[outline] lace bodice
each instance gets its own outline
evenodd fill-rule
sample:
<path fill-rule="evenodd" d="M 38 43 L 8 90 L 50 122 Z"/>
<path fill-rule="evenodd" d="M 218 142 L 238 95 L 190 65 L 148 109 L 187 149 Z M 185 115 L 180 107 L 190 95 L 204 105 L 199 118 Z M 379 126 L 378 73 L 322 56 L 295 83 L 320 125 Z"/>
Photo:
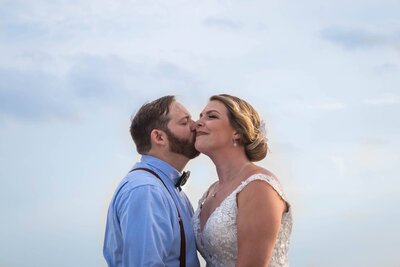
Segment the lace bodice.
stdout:
<path fill-rule="evenodd" d="M 244 181 L 227 197 L 221 203 L 210 216 L 207 221 L 202 232 L 200 232 L 200 211 L 202 202 L 206 196 L 204 196 L 200 199 L 198 207 L 194 215 L 192 220 L 196 238 L 197 248 L 206 261 L 208 266 L 213 267 L 224 267 L 235 266 L 237 255 L 237 230 L 236 223 L 237 211 L 236 196 L 246 185 L 255 180 L 261 180 L 266 182 L 271 185 L 286 202 L 287 202 L 280 184 L 275 178 L 262 174 L 256 174 L 251 176 Z M 281 224 L 269 266 L 272 267 L 288 267 L 288 262 L 287 255 L 292 224 L 291 208 L 288 203 L 288 211 L 282 216 Z"/>

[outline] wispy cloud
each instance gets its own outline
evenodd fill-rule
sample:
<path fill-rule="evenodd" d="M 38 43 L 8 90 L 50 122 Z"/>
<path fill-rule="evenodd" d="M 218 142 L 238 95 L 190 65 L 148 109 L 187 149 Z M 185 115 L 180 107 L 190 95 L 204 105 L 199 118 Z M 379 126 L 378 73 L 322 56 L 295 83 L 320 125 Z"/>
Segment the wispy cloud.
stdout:
<path fill-rule="evenodd" d="M 124 82 L 125 78 L 129 75 L 129 67 L 125 61 L 118 57 L 102 57 L 87 55 L 80 55 L 75 64 L 71 66 L 70 70 L 66 78 L 66 82 L 71 90 L 75 92 L 76 96 L 84 100 L 100 100 L 110 98 L 116 99 L 120 92 L 125 89 Z"/>
<path fill-rule="evenodd" d="M 382 96 L 378 96 L 378 97 L 364 99 L 364 103 L 369 105 L 378 106 L 383 106 L 396 105 L 400 104 L 400 96 L 390 95 L 386 95 Z"/>
<path fill-rule="evenodd" d="M 397 72 L 399 69 L 398 65 L 391 63 L 386 63 L 375 67 L 374 70 L 377 74 L 383 74 Z"/>
<path fill-rule="evenodd" d="M 162 62 L 151 64 L 127 61 L 117 56 L 109 56 L 103 57 L 88 55 L 76 55 L 74 61 L 64 75 L 52 75 L 49 70 L 33 70 L 29 68 L 24 70 L 10 69 L 0 69 L 0 115 L 26 120 L 69 119 L 74 118 L 89 107 L 110 106 L 121 109 L 131 106 L 133 101 L 146 101 L 162 94 L 184 94 L 187 90 L 194 91 L 199 91 L 201 82 L 189 71 L 173 62 Z"/>
<path fill-rule="evenodd" d="M 395 47 L 400 45 L 400 31 L 390 33 L 378 32 L 373 32 L 368 30 L 357 28 L 328 27 L 322 30 L 320 33 L 320 37 L 336 45 L 338 45 L 346 49 L 368 48 L 372 47 L 381 46 L 393 46 Z"/>
<path fill-rule="evenodd" d="M 344 103 L 336 102 L 321 102 L 319 103 L 315 103 L 307 106 L 307 109 L 325 111 L 329 111 L 342 110 L 346 108 L 346 106 Z"/>
<path fill-rule="evenodd" d="M 243 24 L 241 22 L 229 19 L 223 18 L 212 17 L 208 17 L 208 18 L 204 20 L 204 24 L 209 27 L 213 27 L 232 30 L 237 30 L 242 28 L 243 26 Z"/>
<path fill-rule="evenodd" d="M 56 77 L 46 73 L 35 71 L 29 71 L 25 72 L 17 70 L 10 70 L 0 69 L 0 114 L 4 116 L 10 116 L 22 119 L 34 119 L 34 120 L 46 118 L 64 118 L 72 116 L 74 110 L 70 95 L 66 91 L 61 81 Z"/>
<path fill-rule="evenodd" d="M 339 175 L 343 176 L 345 174 L 346 168 L 346 162 L 343 156 L 333 155 L 330 158 L 331 161 L 337 170 Z"/>

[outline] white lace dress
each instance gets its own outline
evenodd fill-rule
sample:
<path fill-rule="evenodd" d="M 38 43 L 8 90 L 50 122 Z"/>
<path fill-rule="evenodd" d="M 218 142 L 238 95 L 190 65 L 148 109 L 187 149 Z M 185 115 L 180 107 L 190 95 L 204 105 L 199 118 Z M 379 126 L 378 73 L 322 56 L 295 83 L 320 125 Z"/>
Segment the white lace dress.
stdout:
<path fill-rule="evenodd" d="M 286 202 L 287 202 L 280 184 L 277 180 L 264 174 L 256 174 L 251 176 L 241 183 L 215 210 L 210 216 L 207 221 L 202 232 L 200 232 L 200 221 L 199 217 L 201 204 L 206 196 L 204 196 L 200 199 L 198 207 L 192 219 L 193 227 L 195 232 L 197 248 L 207 263 L 208 267 L 224 267 L 235 266 L 237 255 L 237 228 L 236 223 L 237 211 L 236 196 L 246 185 L 255 180 L 261 180 L 266 182 L 271 185 Z M 269 266 L 272 267 L 288 267 L 288 261 L 287 255 L 292 224 L 291 208 L 288 203 L 288 211 L 282 216 L 281 224 Z"/>

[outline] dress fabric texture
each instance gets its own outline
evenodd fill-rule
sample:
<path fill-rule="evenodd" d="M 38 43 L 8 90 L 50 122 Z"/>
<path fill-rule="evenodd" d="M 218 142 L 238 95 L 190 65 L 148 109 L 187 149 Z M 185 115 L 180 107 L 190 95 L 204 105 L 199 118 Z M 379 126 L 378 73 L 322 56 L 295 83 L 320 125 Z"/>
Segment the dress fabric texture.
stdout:
<path fill-rule="evenodd" d="M 284 194 L 281 185 L 278 180 L 270 176 L 263 174 L 256 174 L 251 176 L 244 181 L 226 198 L 222 202 L 214 211 L 210 216 L 204 226 L 203 230 L 200 229 L 200 216 L 201 205 L 206 197 L 205 194 L 199 201 L 199 205 L 193 216 L 192 221 L 196 239 L 197 248 L 207 263 L 207 267 L 226 267 L 235 266 L 237 255 L 237 227 L 236 223 L 237 213 L 237 204 L 236 200 L 237 194 L 251 182 L 255 180 L 265 181 L 288 203 Z M 269 265 L 271 267 L 288 267 L 288 254 L 289 242 L 292 226 L 292 221 L 291 208 L 288 204 L 288 211 L 283 214 L 279 231 L 277 238 Z"/>

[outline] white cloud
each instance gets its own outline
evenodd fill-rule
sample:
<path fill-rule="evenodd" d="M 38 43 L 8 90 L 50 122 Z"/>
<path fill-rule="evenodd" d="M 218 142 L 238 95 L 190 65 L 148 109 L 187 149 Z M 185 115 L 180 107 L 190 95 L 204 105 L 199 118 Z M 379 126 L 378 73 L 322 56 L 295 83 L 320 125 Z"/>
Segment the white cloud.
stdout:
<path fill-rule="evenodd" d="M 148 100 L 166 94 L 185 94 L 188 90 L 193 92 L 190 96 L 202 96 L 201 89 L 202 82 L 191 72 L 171 62 L 156 62 L 152 64 L 128 61 L 118 56 L 106 56 L 80 55 L 70 60 L 68 70 L 62 75 L 54 75 L 51 70 L 35 70 L 34 66 L 26 66 L 21 70 L 11 68 L 7 69 L 0 69 L 0 113 L 5 117 L 9 116 L 19 119 L 27 119 L 40 120 L 52 118 L 65 119 L 74 118 L 84 110 L 91 110 L 98 105 L 120 108 L 132 107 L 136 102 Z"/>
<path fill-rule="evenodd" d="M 374 66 L 374 71 L 378 74 L 395 73 L 397 73 L 399 69 L 398 65 L 393 63 L 384 63 L 386 64 L 381 64 L 375 67 Z"/>
<path fill-rule="evenodd" d="M 347 106 L 343 103 L 337 102 L 321 102 L 319 103 L 315 103 L 307 106 L 307 109 L 313 110 L 328 111 L 344 110 L 346 107 Z"/>
<path fill-rule="evenodd" d="M 396 105 L 400 104 L 400 96 L 392 95 L 383 95 L 385 96 L 381 96 L 372 98 L 363 99 L 365 100 L 363 102 L 368 105 L 377 106 L 385 106 Z"/>
<path fill-rule="evenodd" d="M 345 173 L 346 169 L 346 165 L 345 160 L 343 156 L 339 156 L 335 155 L 330 157 L 332 162 L 335 166 L 340 176 L 343 176 Z"/>
<path fill-rule="evenodd" d="M 0 69 L 0 115 L 37 121 L 38 120 L 46 118 L 70 119 L 76 116 L 75 107 L 75 102 L 72 95 L 67 91 L 63 82 L 53 75 L 38 71 L 20 71 L 13 69 Z"/>
<path fill-rule="evenodd" d="M 375 30 L 370 30 L 362 28 L 342 27 L 327 27 L 321 31 L 320 36 L 324 39 L 336 45 L 338 45 L 344 48 L 352 50 L 360 48 L 385 47 L 390 47 L 396 49 L 400 44 L 400 27 L 391 32 L 386 31 L 381 29 Z"/>
<path fill-rule="evenodd" d="M 78 261 L 80 266 L 97 266 L 103 262 L 100 251 L 104 226 L 95 214 L 104 213 L 106 199 L 112 192 L 117 181 L 137 158 L 127 130 L 131 112 L 145 102 L 166 94 L 178 94 L 196 118 L 211 94 L 226 92 L 243 97 L 256 107 L 269 126 L 272 153 L 260 164 L 273 170 L 282 180 L 290 194 L 296 218 L 295 231 L 291 249 L 292 265 L 309 267 L 310 257 L 320 266 L 332 265 L 331 248 L 344 243 L 332 229 L 357 229 L 359 221 L 346 218 L 357 210 L 370 219 L 369 204 L 376 203 L 377 209 L 392 202 L 382 198 L 389 192 L 397 194 L 399 170 L 396 112 L 399 103 L 398 50 L 388 48 L 399 47 L 399 0 L 367 0 L 319 2 L 261 1 L 194 1 L 179 0 L 123 1 L 113 0 L 31 1 L 2 1 L 0 47 L 0 113 L 12 119 L 10 123 L 0 124 L 0 158 L 4 165 L 1 169 L 3 207 L 29 220 L 26 210 L 35 204 L 35 210 L 42 210 L 54 204 L 49 210 L 60 216 L 52 217 L 41 235 L 28 230 L 20 231 L 10 220 L 6 237 L 2 241 L 1 262 L 8 266 L 45 266 L 43 250 L 34 250 L 39 245 L 54 257 L 47 265 L 62 263 L 66 266 L 73 264 L 66 256 L 84 252 L 87 262 Z M 187 165 L 193 174 L 186 189 L 194 205 L 207 187 L 217 177 L 211 161 L 199 158 Z M 385 212 L 390 219 L 373 227 L 364 223 L 365 232 L 391 237 L 399 215 Z M 387 258 L 388 266 L 397 264 L 397 256 L 385 257 L 386 249 L 364 248 L 363 252 L 352 251 L 353 256 L 373 255 L 372 263 Z M 19 244 L 28 238 L 25 248 L 29 257 L 18 259 L 18 264 L 11 264 Z M 64 119 L 84 112 L 86 118 L 78 124 L 65 123 Z M 84 223 L 93 226 L 88 232 L 79 227 L 78 214 L 87 219 Z M 328 246 L 319 249 L 310 239 L 330 240 Z M 53 251 L 56 231 L 58 237 L 66 238 L 57 251 Z M 350 235 L 348 244 L 356 246 L 360 240 L 358 236 Z M 32 220 L 31 230 L 40 229 L 42 221 Z M 59 121 L 48 123 L 37 123 L 38 119 L 44 121 L 52 116 Z M 62 249 L 62 245 L 76 244 L 74 251 Z M 343 266 L 367 266 L 350 260 Z M 321 216 L 330 227 L 320 228 Z M 321 29 L 330 29 L 321 40 Z M 35 175 L 35 179 L 26 175 L 26 169 Z M 6 243 L 13 238 L 13 247 Z M 309 251 L 321 252 L 309 256 Z M 71 224 L 63 226 L 63 219 Z M 330 44 L 347 49 L 337 49 Z M 387 105 L 391 108 L 375 108 Z"/>
<path fill-rule="evenodd" d="M 243 27 L 243 23 L 234 20 L 221 18 L 211 17 L 208 18 L 204 20 L 204 22 L 205 25 L 211 27 L 219 27 L 223 29 L 236 30 L 238 30 L 242 28 Z"/>

